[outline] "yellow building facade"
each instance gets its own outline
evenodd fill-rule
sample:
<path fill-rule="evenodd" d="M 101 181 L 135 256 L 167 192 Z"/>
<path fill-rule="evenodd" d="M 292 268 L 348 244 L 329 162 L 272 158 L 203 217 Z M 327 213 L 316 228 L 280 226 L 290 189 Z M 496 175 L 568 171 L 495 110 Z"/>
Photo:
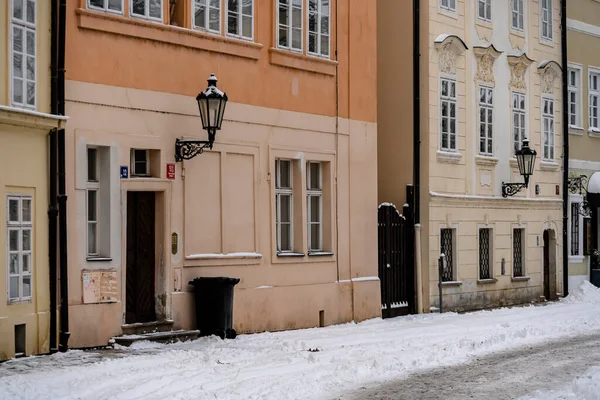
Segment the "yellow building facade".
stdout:
<path fill-rule="evenodd" d="M 48 149 L 48 135 L 51 130 L 62 127 L 67 119 L 50 114 L 50 35 L 51 5 L 49 1 L 10 0 L 0 2 L 0 109 L 0 211 L 0 323 L 0 361 L 17 356 L 47 353 L 50 349 L 50 313 L 48 243 L 48 206 L 49 202 Z"/>

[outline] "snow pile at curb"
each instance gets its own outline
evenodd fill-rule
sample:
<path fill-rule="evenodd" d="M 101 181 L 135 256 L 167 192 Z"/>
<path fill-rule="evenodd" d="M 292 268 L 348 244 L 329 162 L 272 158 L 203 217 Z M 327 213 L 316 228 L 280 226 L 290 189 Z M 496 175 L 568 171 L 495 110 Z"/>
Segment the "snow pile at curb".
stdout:
<path fill-rule="evenodd" d="M 556 391 L 537 391 L 534 395 L 522 397 L 520 400 L 600 400 L 600 367 L 596 366 L 591 368 L 583 375 L 574 379 L 569 388 L 564 390 Z"/>
<path fill-rule="evenodd" d="M 600 289 L 593 285 L 587 280 L 582 282 L 579 287 L 569 294 L 562 302 L 574 304 L 575 303 L 581 303 L 600 304 Z"/>

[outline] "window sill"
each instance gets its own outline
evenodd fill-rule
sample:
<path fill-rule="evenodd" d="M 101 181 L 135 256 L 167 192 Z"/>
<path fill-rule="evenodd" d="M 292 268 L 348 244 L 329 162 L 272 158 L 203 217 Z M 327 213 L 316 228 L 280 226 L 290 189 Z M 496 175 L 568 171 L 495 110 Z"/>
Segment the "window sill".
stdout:
<path fill-rule="evenodd" d="M 493 278 L 494 279 L 479 279 L 477 280 L 477 284 L 493 284 L 497 282 L 497 279 Z"/>
<path fill-rule="evenodd" d="M 29 304 L 33 303 L 32 302 L 32 299 L 30 298 L 31 299 L 17 300 L 8 300 L 7 303 L 9 305 Z"/>
<path fill-rule="evenodd" d="M 320 251 L 314 252 L 310 252 L 309 250 L 308 256 L 311 257 L 323 257 L 332 256 L 335 254 L 332 252 Z"/>
<path fill-rule="evenodd" d="M 509 163 L 512 168 L 518 168 L 518 162 L 515 157 L 511 158 L 510 157 Z"/>
<path fill-rule="evenodd" d="M 592 128 L 591 127 L 588 131 L 588 135 L 592 137 L 600 138 L 600 129 Z"/>
<path fill-rule="evenodd" d="M 445 286 L 452 287 L 460 286 L 462 285 L 462 281 L 446 281 L 441 283 L 444 288 Z"/>
<path fill-rule="evenodd" d="M 117 15 L 77 8 L 78 28 L 106 32 L 119 35 L 165 43 L 180 46 L 257 60 L 260 56 L 263 45 L 257 43 L 234 39 L 184 28 L 157 23 L 139 19 L 128 18 Z"/>
<path fill-rule="evenodd" d="M 512 27 L 510 27 L 510 31 L 509 29 L 510 34 L 521 38 L 526 38 L 526 35 L 524 30 L 518 30 Z"/>
<path fill-rule="evenodd" d="M 520 277 L 511 277 L 511 281 L 515 282 L 528 281 L 530 280 L 530 277 L 528 276 L 524 276 Z"/>
<path fill-rule="evenodd" d="M 91 262 L 108 262 L 112 261 L 112 258 L 108 257 L 88 257 L 87 256 L 86 261 Z"/>
<path fill-rule="evenodd" d="M 584 128 L 582 127 L 571 125 L 569 127 L 569 134 L 573 135 L 577 135 L 582 136 L 584 131 Z"/>
<path fill-rule="evenodd" d="M 491 156 L 480 155 L 476 155 L 475 158 L 475 163 L 479 165 L 486 166 L 495 166 L 499 161 L 499 159 L 495 157 Z"/>
<path fill-rule="evenodd" d="M 585 260 L 585 256 L 568 256 L 568 262 L 571 263 L 581 263 Z"/>
<path fill-rule="evenodd" d="M 277 257 L 304 257 L 305 255 L 304 253 L 286 252 L 278 252 L 277 255 Z"/>
<path fill-rule="evenodd" d="M 440 7 L 439 9 L 438 7 L 439 14 L 440 14 L 453 19 L 458 20 L 458 15 L 456 10 L 452 11 L 453 10 L 444 9 Z"/>
<path fill-rule="evenodd" d="M 437 152 L 437 161 L 443 163 L 457 164 L 461 161 L 462 157 L 462 154 L 458 152 L 455 152 L 439 150 Z"/>
<path fill-rule="evenodd" d="M 540 169 L 543 171 L 554 171 L 558 169 L 559 169 L 560 165 L 558 163 L 551 161 L 541 161 L 540 164 Z"/>
<path fill-rule="evenodd" d="M 539 43 L 540 41 L 540 44 L 550 47 L 554 47 L 554 43 L 553 39 L 540 38 Z"/>
<path fill-rule="evenodd" d="M 337 68 L 338 62 L 328 59 L 296 53 L 289 50 L 283 50 L 275 48 L 269 48 L 270 58 L 270 63 L 276 65 L 284 67 L 307 71 L 326 75 L 335 76 Z"/>

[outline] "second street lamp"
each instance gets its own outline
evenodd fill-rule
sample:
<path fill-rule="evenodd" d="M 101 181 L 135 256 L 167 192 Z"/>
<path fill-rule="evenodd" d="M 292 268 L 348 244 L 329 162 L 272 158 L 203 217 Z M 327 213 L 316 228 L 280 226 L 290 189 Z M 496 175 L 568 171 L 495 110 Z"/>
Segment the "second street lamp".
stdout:
<path fill-rule="evenodd" d="M 518 164 L 519 172 L 524 178 L 524 183 L 506 183 L 502 182 L 502 196 L 505 197 L 512 196 L 519 192 L 522 189 L 528 187 L 529 177 L 533 174 L 536 156 L 537 155 L 536 151 L 530 148 L 528 139 L 524 139 L 521 149 L 517 150 L 515 154 Z"/>

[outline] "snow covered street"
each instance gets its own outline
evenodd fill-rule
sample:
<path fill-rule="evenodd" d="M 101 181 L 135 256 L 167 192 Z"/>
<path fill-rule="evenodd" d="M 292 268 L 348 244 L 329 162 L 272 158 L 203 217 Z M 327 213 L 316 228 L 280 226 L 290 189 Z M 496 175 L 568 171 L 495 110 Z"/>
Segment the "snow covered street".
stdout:
<path fill-rule="evenodd" d="M 600 334 L 600 291 L 585 281 L 568 299 L 544 306 L 530 306 L 462 314 L 451 313 L 410 316 L 386 320 L 375 319 L 358 324 L 347 324 L 323 328 L 239 336 L 236 340 L 222 341 L 214 337 L 200 339 L 193 342 L 168 345 L 141 343 L 130 348 L 107 352 L 72 351 L 47 357 L 33 357 L 0 364 L 0 399 L 7 399 L 197 399 L 325 399 L 344 398 L 364 387 L 371 388 L 434 368 L 462 364 L 499 351 L 512 350 L 568 338 Z"/>

